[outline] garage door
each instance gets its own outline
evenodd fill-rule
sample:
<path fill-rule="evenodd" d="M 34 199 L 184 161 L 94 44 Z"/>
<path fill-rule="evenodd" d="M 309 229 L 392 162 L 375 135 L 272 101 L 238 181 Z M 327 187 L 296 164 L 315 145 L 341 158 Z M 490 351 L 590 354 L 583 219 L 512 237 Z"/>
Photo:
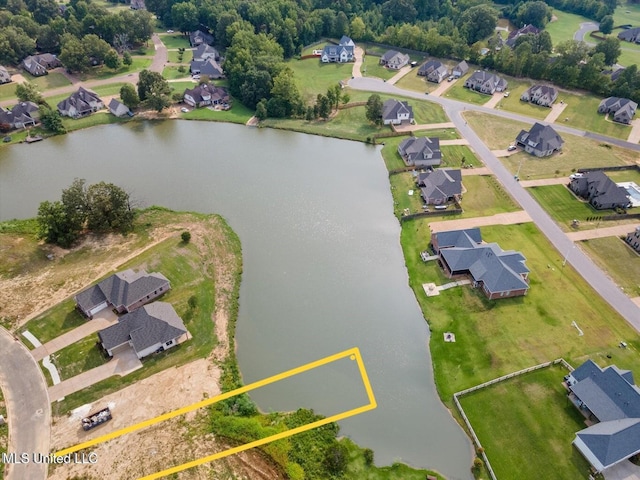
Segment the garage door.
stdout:
<path fill-rule="evenodd" d="M 90 316 L 92 316 L 99 312 L 100 311 L 106 308 L 108 304 L 107 301 L 104 302 L 98 305 L 89 311 Z"/>

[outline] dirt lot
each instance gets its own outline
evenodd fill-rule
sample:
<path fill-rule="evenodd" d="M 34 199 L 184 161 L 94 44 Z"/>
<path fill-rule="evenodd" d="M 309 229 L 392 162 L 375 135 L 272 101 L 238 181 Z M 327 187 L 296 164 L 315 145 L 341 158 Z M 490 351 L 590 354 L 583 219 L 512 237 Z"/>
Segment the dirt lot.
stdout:
<path fill-rule="evenodd" d="M 171 236 L 178 238 L 182 231 L 188 230 L 207 270 L 214 277 L 216 294 L 214 319 L 215 332 L 219 342 L 209 358 L 195 361 L 181 367 L 168 369 L 107 396 L 91 405 L 81 407 L 67 416 L 53 418 L 51 433 L 53 451 L 94 438 L 218 394 L 220 373 L 217 362 L 226 359 L 230 346 L 227 329 L 236 273 L 235 255 L 230 247 L 218 217 L 205 218 L 184 214 L 156 213 L 152 221 L 156 227 L 147 232 L 148 239 L 135 234 L 124 237 L 119 235 L 91 236 L 70 251 L 40 244 L 25 249 L 25 263 L 31 262 L 24 272 L 5 276 L 0 283 L 0 313 L 4 318 L 14 319 L 15 328 L 95 281 L 145 250 Z M 227 449 L 227 445 L 219 442 L 206 432 L 207 412 L 197 411 L 137 432 L 126 435 L 95 447 L 91 451 L 98 455 L 98 463 L 94 465 L 63 465 L 50 469 L 50 479 L 67 479 L 75 475 L 98 479 L 131 479 Z M 202 478 L 275 479 L 284 478 L 260 452 L 250 451 L 181 473 L 178 478 L 198 479 Z M 81 417 L 106 405 L 112 408 L 113 420 L 91 432 L 85 432 L 79 427 Z M 20 238 L 2 239 L 0 250 L 14 251 L 10 245 L 21 243 Z M 54 254 L 54 260 L 41 260 L 46 254 Z"/>

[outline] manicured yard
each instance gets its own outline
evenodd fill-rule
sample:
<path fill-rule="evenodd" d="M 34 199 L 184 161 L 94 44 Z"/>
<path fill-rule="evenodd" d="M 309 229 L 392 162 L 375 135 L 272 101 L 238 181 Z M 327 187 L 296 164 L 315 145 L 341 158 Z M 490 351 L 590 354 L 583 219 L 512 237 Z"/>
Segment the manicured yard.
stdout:
<path fill-rule="evenodd" d="M 407 101 L 412 106 L 416 123 L 419 124 L 444 123 L 450 121 L 449 120 L 441 106 L 433 103 L 400 96 L 392 96 L 382 94 L 380 96 L 383 102 L 389 99 L 395 99 L 401 101 Z M 356 91 L 349 90 L 348 92 L 353 102 L 358 101 L 365 101 L 372 95 L 370 92 Z M 363 119 L 365 118 L 363 114 Z"/>
<path fill-rule="evenodd" d="M 508 87 L 509 97 L 503 97 L 497 105 L 496 108 L 511 111 L 542 120 L 551 112 L 551 108 L 539 106 L 528 102 L 521 101 L 520 97 L 532 84 L 528 82 L 519 81 L 509 76 L 508 81 L 509 89 Z"/>
<path fill-rule="evenodd" d="M 389 69 L 384 67 L 379 64 L 380 57 L 371 55 L 366 55 L 364 59 L 363 63 L 361 67 L 361 72 L 363 76 L 380 78 L 386 80 L 391 78 L 398 73 L 398 70 Z"/>
<path fill-rule="evenodd" d="M 640 186 L 640 172 L 636 169 L 630 169 L 632 170 L 611 171 L 607 171 L 605 174 L 615 182 L 634 182 Z"/>
<path fill-rule="evenodd" d="M 253 115 L 253 111 L 238 102 L 234 102 L 232 108 L 226 111 L 220 110 L 213 110 L 206 108 L 198 108 L 186 113 L 181 114 L 182 118 L 192 120 L 201 120 L 218 121 L 234 123 L 245 124 Z"/>
<path fill-rule="evenodd" d="M 553 9 L 553 15 L 558 19 L 548 23 L 544 29 L 551 35 L 552 42 L 554 46 L 563 41 L 572 40 L 575 32 L 580 29 L 580 23 L 593 21 L 589 19 L 575 14 Z"/>
<path fill-rule="evenodd" d="M 108 361 L 103 354 L 98 344 L 98 338 L 97 334 L 93 334 L 77 342 L 62 349 L 52 355 L 52 359 L 60 375 L 61 380 L 65 380 L 96 367 L 104 364 Z"/>
<path fill-rule="evenodd" d="M 473 90 L 464 87 L 464 79 L 458 79 L 452 87 L 448 89 L 444 96 L 448 98 L 456 99 L 464 102 L 481 105 L 491 100 L 492 96 L 479 93 Z"/>
<path fill-rule="evenodd" d="M 634 26 L 640 26 L 640 5 L 631 2 L 627 0 L 622 0 L 618 5 L 614 13 L 614 25 L 632 24 Z M 619 30 L 614 30 L 615 34 L 619 33 Z"/>
<path fill-rule="evenodd" d="M 72 83 L 62 74 L 57 72 L 50 72 L 46 75 L 38 77 L 34 77 L 27 73 L 23 71 L 23 75 L 27 81 L 35 84 L 41 92 L 50 89 L 66 86 Z"/>
<path fill-rule="evenodd" d="M 640 255 L 624 242 L 624 240 L 617 237 L 607 237 L 587 240 L 580 242 L 580 247 L 587 252 L 592 259 L 604 270 L 610 275 L 613 279 L 624 291 L 628 296 L 633 297 L 640 296 Z M 630 226 L 629 233 L 633 230 Z"/>
<path fill-rule="evenodd" d="M 611 120 L 606 120 L 605 115 L 597 113 L 598 107 L 602 99 L 591 94 L 572 94 L 561 92 L 557 101 L 563 100 L 567 105 L 558 121 L 574 127 L 603 134 L 617 138 L 626 139 L 631 131 L 631 127 L 616 123 Z"/>
<path fill-rule="evenodd" d="M 195 81 L 191 80 L 188 80 L 184 81 L 170 81 L 169 84 L 172 90 L 172 93 L 179 92 L 179 93 L 183 93 L 185 89 L 190 89 L 194 88 L 197 84 Z"/>
<path fill-rule="evenodd" d="M 105 79 L 110 78 L 132 72 L 140 71 L 149 67 L 152 62 L 152 58 L 136 57 L 132 57 L 132 64 L 128 66 L 124 65 L 117 69 L 110 69 L 103 65 L 95 67 L 84 73 L 79 75 L 82 81 Z"/>
<path fill-rule="evenodd" d="M 438 129 L 418 130 L 413 132 L 415 136 L 439 137 L 442 140 L 448 140 L 457 139 L 461 138 L 458 131 L 454 128 L 447 129 Z"/>
<path fill-rule="evenodd" d="M 171 80 L 183 78 L 190 78 L 190 74 L 188 68 L 182 67 L 170 66 L 164 68 L 162 74 L 163 77 L 168 80 Z M 182 72 L 178 69 L 182 68 Z"/>
<path fill-rule="evenodd" d="M 567 479 L 586 479 L 589 475 L 589 464 L 572 444 L 576 432 L 585 428 L 584 419 L 573 405 L 566 400 L 566 390 L 561 386 L 562 377 L 568 373 L 565 368 L 558 365 L 534 371 L 460 397 L 461 404 L 477 435 L 498 478 L 516 478 L 520 480 L 531 480 L 544 478 Z"/>
<path fill-rule="evenodd" d="M 17 83 L 13 82 L 12 83 L 4 84 L 5 85 L 0 85 L 0 101 L 2 101 L 7 100 L 12 98 L 16 98 L 15 91 L 16 84 Z"/>
<path fill-rule="evenodd" d="M 130 120 L 130 117 L 119 118 L 112 114 L 106 110 L 101 111 L 79 119 L 74 119 L 66 117 L 63 118 L 63 123 L 67 131 L 73 131 L 100 125 L 112 124 L 117 123 L 122 123 Z"/>
<path fill-rule="evenodd" d="M 304 56 L 308 55 L 312 55 L 314 50 L 321 50 L 329 43 L 325 41 L 319 41 L 309 46 L 302 51 L 301 55 Z"/>
<path fill-rule="evenodd" d="M 440 147 L 442 154 L 442 160 L 441 167 L 456 168 L 460 168 L 467 165 L 473 165 L 474 167 L 478 167 L 482 166 L 482 162 L 478 159 L 468 146 L 464 145 L 443 145 Z"/>
<path fill-rule="evenodd" d="M 71 298 L 64 301 L 30 321 L 18 331 L 22 334 L 26 329 L 31 333 L 43 344 L 75 328 L 84 324 L 87 320 L 75 308 L 75 301 Z M 25 339 L 24 342 L 29 348 L 33 348 L 30 342 Z"/>
<path fill-rule="evenodd" d="M 406 208 L 409 214 L 424 212 L 422 207 L 424 203 L 420 195 L 420 189 L 416 185 L 416 180 L 414 176 L 411 172 L 398 173 L 400 174 L 391 175 L 389 179 L 394 200 L 394 213 L 399 219 L 402 215 Z"/>
<path fill-rule="evenodd" d="M 529 269 L 530 289 L 526 296 L 492 301 L 486 300 L 480 291 L 469 286 L 442 291 L 439 296 L 427 297 L 422 289 L 422 283 L 433 282 L 440 285 L 449 282 L 436 262 L 423 263 L 418 253 L 428 248 L 430 236 L 429 219 L 417 219 L 402 223 L 401 241 L 412 287 L 425 316 L 429 321 L 432 334 L 430 344 L 434 365 L 435 379 L 441 399 L 450 406 L 452 393 L 507 373 L 562 356 L 571 363 L 577 364 L 589 357 L 602 364 L 616 363 L 621 368 L 640 369 L 639 340 L 636 332 L 568 265 L 562 268 L 563 256 L 553 248 L 533 223 L 515 225 L 482 227 L 483 241 L 498 242 L 503 250 L 520 250 L 526 258 L 526 264 Z M 456 336 L 456 343 L 444 343 L 443 332 L 453 332 Z M 633 348 L 620 349 L 616 346 L 623 339 L 633 344 Z M 571 324 L 575 319 L 585 334 L 581 337 Z"/>
<path fill-rule="evenodd" d="M 182 56 L 182 61 L 179 60 L 179 52 L 176 50 L 168 51 L 168 62 L 173 63 L 180 63 L 188 65 L 192 59 L 193 56 L 191 51 L 185 51 Z"/>
<path fill-rule="evenodd" d="M 439 85 L 435 83 L 429 82 L 426 81 L 426 77 L 417 74 L 419 68 L 417 67 L 400 79 L 395 85 L 402 89 L 409 90 L 420 92 L 431 92 L 436 89 Z"/>
<path fill-rule="evenodd" d="M 557 176 L 566 176 L 580 168 L 596 167 L 635 164 L 637 156 L 635 152 L 574 135 L 564 134 L 562 137 L 565 143 L 561 152 L 545 158 L 538 158 L 523 152 L 500 159 L 514 175 L 520 168 L 520 179 L 547 178 Z M 465 117 L 470 125 L 488 147 L 492 149 L 504 149 L 507 143 L 513 142 L 520 130 L 531 128 L 527 124 L 499 118 L 494 116 L 473 112 L 466 112 Z"/>
<path fill-rule="evenodd" d="M 189 49 L 191 48 L 188 37 L 178 34 L 159 34 L 161 40 L 165 46 L 169 49 L 175 49 L 182 48 Z M 190 52 L 186 52 L 185 55 L 186 55 Z"/>
<path fill-rule="evenodd" d="M 317 58 L 310 58 L 302 60 L 290 60 L 285 64 L 294 71 L 295 80 L 303 96 L 303 100 L 309 103 L 314 103 L 318 93 L 325 94 L 329 87 L 338 84 L 341 80 L 345 80 L 351 78 L 353 63 L 323 63 Z"/>
<path fill-rule="evenodd" d="M 587 222 L 587 218 L 596 216 L 609 215 L 615 213 L 611 210 L 597 210 L 588 203 L 580 200 L 564 185 L 548 185 L 546 186 L 536 186 L 528 189 L 529 192 L 536 200 L 560 225 L 565 231 L 574 231 L 575 229 L 571 227 L 573 219 L 580 220 L 580 229 L 596 228 L 597 222 Z"/>

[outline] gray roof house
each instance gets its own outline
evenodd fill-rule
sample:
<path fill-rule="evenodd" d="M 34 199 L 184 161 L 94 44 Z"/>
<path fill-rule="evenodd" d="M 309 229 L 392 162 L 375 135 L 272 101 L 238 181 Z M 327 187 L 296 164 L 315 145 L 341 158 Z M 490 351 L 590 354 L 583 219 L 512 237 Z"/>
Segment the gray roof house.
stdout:
<path fill-rule="evenodd" d="M 42 76 L 48 74 L 48 70 L 63 66 L 55 55 L 48 53 L 44 53 L 27 57 L 21 62 L 21 66 L 29 73 L 33 76 Z"/>
<path fill-rule="evenodd" d="M 108 106 L 109 111 L 114 115 L 119 118 L 127 116 L 131 116 L 133 115 L 129 108 L 126 105 L 114 98 L 110 102 Z"/>
<path fill-rule="evenodd" d="M 634 43 L 640 43 L 640 27 L 635 27 L 625 30 L 624 30 L 617 35 L 618 39 Z"/>
<path fill-rule="evenodd" d="M 389 99 L 384 102 L 382 111 L 383 125 L 398 125 L 405 122 L 408 123 L 413 123 L 414 119 L 413 110 L 406 101 L 400 101 L 393 99 Z"/>
<path fill-rule="evenodd" d="M 628 193 L 625 188 L 619 186 L 614 182 L 601 170 L 585 172 L 582 176 L 574 177 L 569 184 L 569 188 L 577 195 L 585 199 L 595 208 L 599 210 L 603 209 L 627 208 L 631 205 L 628 197 Z"/>
<path fill-rule="evenodd" d="M 338 45 L 326 45 L 323 49 L 320 58 L 322 63 L 330 63 L 334 62 L 341 63 L 349 62 L 353 60 L 355 51 L 355 45 L 352 39 L 346 36 L 343 36 Z"/>
<path fill-rule="evenodd" d="M 153 272 L 149 274 L 143 270 L 136 271 L 129 269 L 117 273 L 103 280 L 97 284 L 82 291 L 75 296 L 76 306 L 85 316 L 91 319 L 97 313 L 106 308 L 113 308 L 119 313 L 130 312 L 164 294 L 170 289 L 169 280 L 161 274 Z"/>
<path fill-rule="evenodd" d="M 207 83 L 205 84 L 201 84 L 191 89 L 186 89 L 183 96 L 184 102 L 193 107 L 200 107 L 212 105 L 222 105 L 229 104 L 230 98 L 227 89 L 223 87 L 218 87 Z"/>
<path fill-rule="evenodd" d="M 569 390 L 568 397 L 571 401 L 592 425 L 585 429 L 577 432 L 573 444 L 591 464 L 598 473 L 640 452 L 640 388 L 635 385 L 632 371 L 622 370 L 614 365 L 602 369 L 591 360 L 587 361 L 565 377 L 565 384 Z"/>
<path fill-rule="evenodd" d="M 455 78 L 459 78 L 465 74 L 466 74 L 469 69 L 467 62 L 463 60 L 452 70 L 452 74 Z"/>
<path fill-rule="evenodd" d="M 533 85 L 522 94 L 520 99 L 523 101 L 530 102 L 542 106 L 551 107 L 553 103 L 558 97 L 558 92 L 556 88 L 548 85 Z"/>
<path fill-rule="evenodd" d="M 476 70 L 465 82 L 464 86 L 468 88 L 484 94 L 492 95 L 496 92 L 501 92 L 506 90 L 508 84 L 505 79 L 494 74 L 481 70 Z"/>
<path fill-rule="evenodd" d="M 537 35 L 540 33 L 540 29 L 532 25 L 528 24 L 523 27 L 517 30 L 510 32 L 508 37 L 505 42 L 509 47 L 513 48 L 515 45 L 518 38 L 524 35 L 530 34 L 533 35 Z"/>
<path fill-rule="evenodd" d="M 12 129 L 23 128 L 35 125 L 37 120 L 34 117 L 38 111 L 38 106 L 32 102 L 20 102 L 9 110 L 5 110 L 0 106 L 0 124 L 7 124 Z"/>
<path fill-rule="evenodd" d="M 613 97 L 609 97 L 602 100 L 598 108 L 598 113 L 613 114 L 613 120 L 620 123 L 626 124 L 630 124 L 638 106 L 636 102 L 626 98 Z"/>
<path fill-rule="evenodd" d="M 626 237 L 625 240 L 627 244 L 631 246 L 634 250 L 640 253 L 640 227 L 637 227 L 634 231 L 629 233 Z"/>
<path fill-rule="evenodd" d="M 8 83 L 12 81 L 11 76 L 7 70 L 4 66 L 0 66 L 0 84 Z"/>
<path fill-rule="evenodd" d="M 389 50 L 383 55 L 380 58 L 379 64 L 391 69 L 400 69 L 408 64 L 410 59 L 409 55 L 398 52 L 393 50 Z"/>
<path fill-rule="evenodd" d="M 516 143 L 524 148 L 525 151 L 538 157 L 543 157 L 552 155 L 556 151 L 561 150 L 564 143 L 563 140 L 551 126 L 541 124 L 536 122 L 529 131 L 522 130 L 516 138 Z"/>
<path fill-rule="evenodd" d="M 526 258 L 519 252 L 511 251 L 504 251 L 495 243 L 482 243 L 480 231 L 477 227 L 464 230 L 437 232 L 432 234 L 431 243 L 445 274 L 450 278 L 463 275 L 472 277 L 474 287 L 481 288 L 485 296 L 490 299 L 506 298 L 525 295 L 529 289 L 528 278 L 529 269 L 525 265 Z"/>
<path fill-rule="evenodd" d="M 197 61 L 195 60 L 191 61 L 190 68 L 191 73 L 194 74 L 206 75 L 210 78 L 215 79 L 219 79 L 224 77 L 224 73 L 222 68 L 215 59 L 209 58 L 203 61 Z"/>
<path fill-rule="evenodd" d="M 440 165 L 442 158 L 439 141 L 438 137 L 431 138 L 425 137 L 414 137 L 412 136 L 402 141 L 398 147 L 398 152 L 404 161 L 409 166 L 414 166 L 420 168 L 431 167 Z"/>
<path fill-rule="evenodd" d="M 80 86 L 78 91 L 74 92 L 66 99 L 58 103 L 57 108 L 61 115 L 73 118 L 78 118 L 86 116 L 103 108 L 104 108 L 104 104 L 97 94 Z"/>
<path fill-rule="evenodd" d="M 201 43 L 193 52 L 193 60 L 202 62 L 206 60 L 211 58 L 217 61 L 221 59 L 218 51 L 213 47 L 205 43 Z"/>
<path fill-rule="evenodd" d="M 435 71 L 438 69 L 442 70 L 444 68 L 446 71 L 446 67 L 438 60 L 429 60 L 419 67 L 417 74 L 421 76 L 429 77 Z M 440 82 L 435 82 L 438 83 Z"/>
<path fill-rule="evenodd" d="M 199 30 L 193 31 L 195 32 L 190 32 L 189 36 L 189 40 L 192 47 L 196 47 L 204 43 L 209 45 L 213 43 L 214 39 L 212 35 L 206 32 Z"/>
<path fill-rule="evenodd" d="M 118 323 L 98 332 L 98 337 L 102 346 L 107 352 L 111 356 L 125 347 L 132 347 L 139 359 L 143 358 L 153 353 L 166 350 L 177 345 L 187 330 L 183 322 L 169 303 L 163 302 L 154 302 L 120 317 Z"/>
<path fill-rule="evenodd" d="M 421 195 L 426 205 L 440 205 L 461 197 L 462 193 L 461 169 L 437 169 L 436 170 L 418 174 L 417 183 L 421 190 Z"/>

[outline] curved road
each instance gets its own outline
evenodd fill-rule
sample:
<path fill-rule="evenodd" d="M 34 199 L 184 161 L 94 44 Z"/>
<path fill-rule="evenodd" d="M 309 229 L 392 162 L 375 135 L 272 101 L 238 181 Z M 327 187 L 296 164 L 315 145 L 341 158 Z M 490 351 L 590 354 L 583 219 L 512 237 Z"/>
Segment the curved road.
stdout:
<path fill-rule="evenodd" d="M 350 80 L 349 85 L 355 89 L 400 95 L 441 104 L 449 117 L 483 162 L 495 175 L 504 187 L 529 215 L 538 227 L 554 246 L 590 285 L 633 327 L 640 332 L 640 307 L 633 303 L 606 274 L 595 265 L 590 258 L 578 248 L 574 248 L 574 244 L 547 213 L 539 205 L 480 139 L 463 118 L 462 112 L 466 110 L 487 113 L 531 124 L 537 120 L 521 115 L 487 108 L 440 97 L 426 96 L 417 92 L 404 90 L 376 79 L 363 77 Z M 639 145 L 559 125 L 553 125 L 560 131 L 601 140 L 635 150 L 640 151 Z"/>
<path fill-rule="evenodd" d="M 585 41 L 585 43 L 589 43 L 584 40 L 584 36 L 588 34 L 593 31 L 597 31 L 599 28 L 599 23 L 595 22 L 582 22 L 580 26 L 579 30 L 574 33 L 573 39 L 576 41 Z"/>
<path fill-rule="evenodd" d="M 5 329 L 0 326 L 0 383 L 6 402 L 10 435 L 8 453 L 28 453 L 31 460 L 33 453 L 48 455 L 50 448 L 50 425 L 51 419 L 50 404 L 45 379 L 39 367 L 24 345 L 18 341 Z M 42 463 L 7 464 L 5 480 L 34 480 L 45 479 L 47 475 L 47 465 Z M 0 462 L 0 468 L 6 467 Z"/>

